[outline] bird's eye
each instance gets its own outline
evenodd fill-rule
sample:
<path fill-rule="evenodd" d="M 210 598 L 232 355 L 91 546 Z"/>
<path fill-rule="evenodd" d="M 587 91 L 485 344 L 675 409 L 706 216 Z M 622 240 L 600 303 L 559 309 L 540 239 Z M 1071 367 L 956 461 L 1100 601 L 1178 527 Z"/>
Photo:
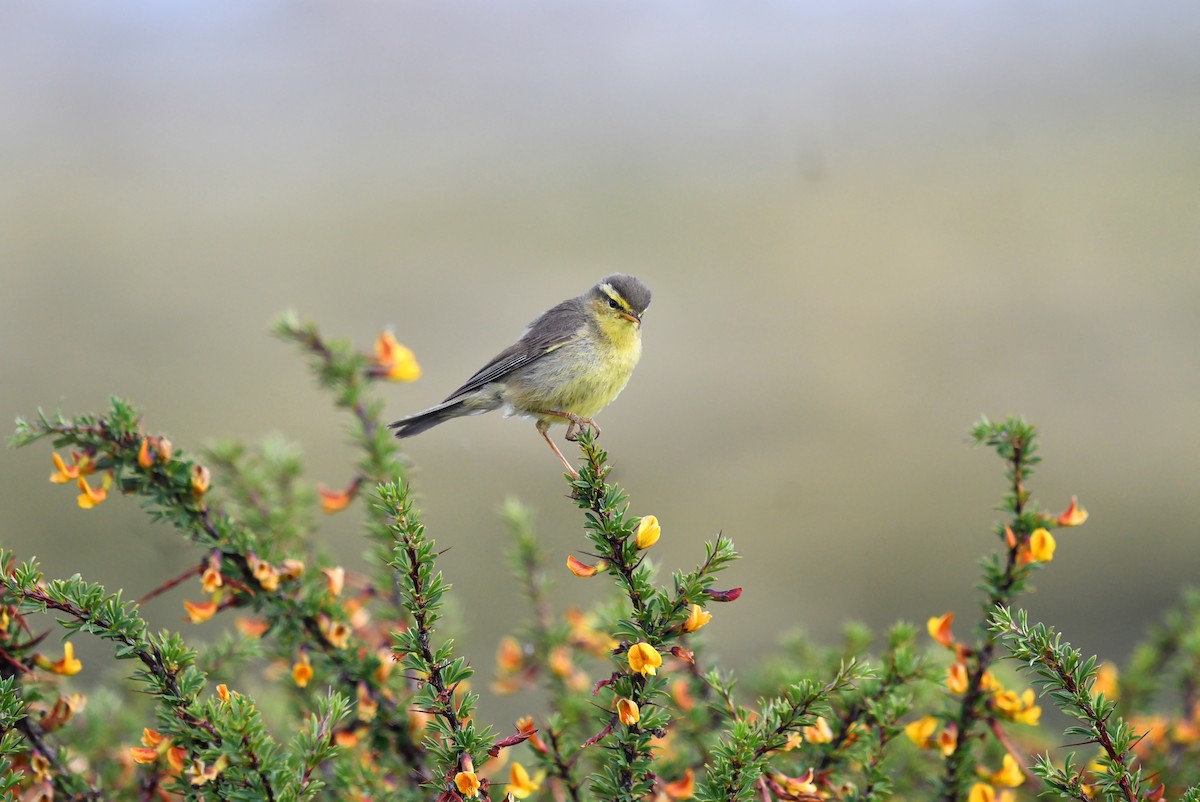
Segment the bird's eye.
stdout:
<path fill-rule="evenodd" d="M 608 305 L 613 309 L 619 309 L 620 307 L 618 303 L 615 299 L 609 298 Z"/>

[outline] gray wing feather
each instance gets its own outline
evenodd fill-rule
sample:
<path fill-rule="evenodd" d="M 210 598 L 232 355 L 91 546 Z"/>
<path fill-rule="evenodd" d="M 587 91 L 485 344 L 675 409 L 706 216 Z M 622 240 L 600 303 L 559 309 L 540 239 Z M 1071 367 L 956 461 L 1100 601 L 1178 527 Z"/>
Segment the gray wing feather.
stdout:
<path fill-rule="evenodd" d="M 446 402 L 459 398 L 506 377 L 514 371 L 539 359 L 577 336 L 581 322 L 580 309 L 580 299 L 571 299 L 561 303 L 547 311 L 531 324 L 519 341 L 497 355 L 472 376 L 460 387 L 445 398 Z"/>

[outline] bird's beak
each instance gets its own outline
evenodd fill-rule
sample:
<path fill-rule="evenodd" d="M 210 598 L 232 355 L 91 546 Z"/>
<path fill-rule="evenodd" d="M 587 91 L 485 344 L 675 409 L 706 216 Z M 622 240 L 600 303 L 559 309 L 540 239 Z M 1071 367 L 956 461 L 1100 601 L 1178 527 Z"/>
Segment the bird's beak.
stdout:
<path fill-rule="evenodd" d="M 624 312 L 620 312 L 619 315 L 632 323 L 639 324 L 640 322 L 640 317 L 629 313 Z"/>

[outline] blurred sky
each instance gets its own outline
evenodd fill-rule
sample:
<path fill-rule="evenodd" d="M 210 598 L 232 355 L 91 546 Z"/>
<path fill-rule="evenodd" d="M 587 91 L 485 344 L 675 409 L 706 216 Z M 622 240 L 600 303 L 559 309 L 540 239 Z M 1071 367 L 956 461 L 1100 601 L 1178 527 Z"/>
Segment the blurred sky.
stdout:
<path fill-rule="evenodd" d="M 976 560 L 987 549 L 1005 479 L 997 459 L 965 446 L 965 429 L 980 415 L 1024 414 L 1042 427 L 1044 462 L 1031 487 L 1054 513 L 1076 493 L 1092 514 L 1085 528 L 1066 532 L 1027 605 L 1085 651 L 1121 657 L 1200 571 L 1197 543 L 1200 363 L 1200 6 L 1196 3 L 531 3 L 11 3 L 0 14 L 0 408 L 9 418 L 60 405 L 68 414 L 103 410 L 114 392 L 147 409 L 147 426 L 190 450 L 209 439 L 279 433 L 303 445 L 312 481 L 345 482 L 353 459 L 343 427 L 293 351 L 266 334 L 271 319 L 289 307 L 364 348 L 389 323 L 425 366 L 420 383 L 383 388 L 391 417 L 436 403 L 547 307 L 616 269 L 640 275 L 654 290 L 642 364 L 622 398 L 600 416 L 603 438 L 638 514 L 656 513 L 665 528 L 657 555 L 669 569 L 692 566 L 721 529 L 745 555 L 724 581 L 748 590 L 708 628 L 715 651 L 747 666 L 793 626 L 831 641 L 847 619 L 920 621 L 953 608 L 963 621 L 977 620 Z M 495 511 L 509 493 L 534 506 L 555 566 L 585 541 L 555 460 L 529 424 L 490 416 L 453 422 L 407 442 L 431 535 L 450 550 L 442 565 L 459 592 L 470 657 L 487 672 L 496 641 L 523 611 L 517 589 L 495 576 L 506 541 Z M 78 572 L 135 597 L 198 557 L 123 498 L 83 513 L 70 490 L 48 484 L 49 448 L 0 452 L 0 541 L 59 575 Z M 322 537 L 354 564 L 364 549 L 356 513 L 322 519 Z M 146 608 L 156 625 L 181 626 L 180 590 Z M 556 593 L 562 605 L 595 597 L 564 571 Z"/>

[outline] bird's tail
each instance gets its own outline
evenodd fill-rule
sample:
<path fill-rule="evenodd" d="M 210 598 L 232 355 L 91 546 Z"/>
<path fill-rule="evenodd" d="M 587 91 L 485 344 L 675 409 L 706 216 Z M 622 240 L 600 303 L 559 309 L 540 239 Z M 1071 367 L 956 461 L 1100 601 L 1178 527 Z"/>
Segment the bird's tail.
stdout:
<path fill-rule="evenodd" d="M 451 400 L 426 410 L 388 424 L 388 428 L 395 430 L 395 438 L 404 438 L 416 435 L 439 424 L 456 417 L 472 414 L 477 411 L 466 408 L 462 399 Z"/>

